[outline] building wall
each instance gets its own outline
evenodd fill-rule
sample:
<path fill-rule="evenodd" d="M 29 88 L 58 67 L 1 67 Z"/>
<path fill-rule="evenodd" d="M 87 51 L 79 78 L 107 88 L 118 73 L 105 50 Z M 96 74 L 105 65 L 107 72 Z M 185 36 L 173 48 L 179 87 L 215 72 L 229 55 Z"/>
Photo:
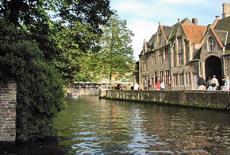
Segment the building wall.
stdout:
<path fill-rule="evenodd" d="M 223 58 L 224 66 L 224 75 L 229 76 L 230 79 L 230 54 L 227 54 L 229 55 L 225 55 Z"/>
<path fill-rule="evenodd" d="M 159 43 L 160 46 L 155 47 L 152 51 L 148 51 L 140 56 L 140 63 L 143 67 L 141 68 L 143 69 L 140 73 L 140 77 L 141 81 L 140 82 L 142 86 L 141 88 L 144 88 L 144 83 L 150 79 L 155 79 L 156 75 L 156 72 L 158 77 L 163 70 L 163 76 L 166 77 L 165 72 L 169 70 L 170 74 L 170 80 L 169 84 L 166 84 L 166 90 L 192 90 L 197 89 L 197 79 L 198 75 L 204 77 L 202 78 L 207 78 L 205 65 L 206 61 L 210 56 L 214 56 L 218 58 L 221 62 L 221 74 L 218 73 L 219 77 L 219 82 L 222 83 L 222 79 L 223 75 L 230 76 L 230 56 L 224 55 L 225 51 L 224 52 L 225 48 L 220 47 L 214 35 L 209 26 L 206 32 L 204 37 L 200 43 L 194 43 L 189 40 L 188 41 L 182 31 L 181 27 L 178 27 L 175 35 L 169 43 L 163 46 Z M 167 46 L 169 48 L 168 63 L 161 63 L 161 54 Z M 215 46 L 210 47 L 210 43 L 209 40 L 212 36 Z M 148 88 L 148 90 L 154 89 L 154 83 L 157 82 L 152 80 L 153 86 Z M 213 47 L 212 51 L 209 49 Z M 218 67 L 215 69 L 219 71 Z"/>
<path fill-rule="evenodd" d="M 197 84 L 193 81 L 195 81 L 193 78 L 196 73 L 195 69 L 197 69 L 194 65 L 193 63 L 189 63 L 193 56 L 195 48 L 193 46 L 195 45 L 190 42 L 185 40 L 185 36 L 183 36 L 182 29 L 179 27 L 175 38 L 171 44 L 166 44 L 163 46 L 158 47 L 152 51 L 148 52 L 143 55 L 140 56 L 140 63 L 142 70 L 141 72 L 140 70 L 140 78 L 141 88 L 144 89 L 145 81 L 149 81 L 149 79 L 154 79 L 152 80 L 151 81 L 151 87 L 148 87 L 149 90 L 154 89 L 154 85 L 158 76 L 158 80 L 162 79 L 165 81 L 166 88 L 166 90 L 171 90 L 171 89 L 175 90 L 196 89 L 195 85 Z M 168 52 L 167 58 L 168 56 L 168 62 L 163 61 L 161 60 L 161 56 L 165 57 L 166 56 L 164 52 L 166 48 Z M 178 50 L 182 51 L 182 56 L 180 57 L 184 59 L 182 63 L 179 62 L 179 55 Z M 169 76 L 166 76 L 167 72 L 169 72 Z M 179 45 L 179 40 L 176 38 L 180 38 L 180 43 Z M 169 80 L 168 84 L 166 81 L 168 81 L 167 79 L 170 79 Z M 162 77 L 162 72 L 163 74 L 163 79 Z"/>
<path fill-rule="evenodd" d="M 10 82 L 6 84 L 1 82 L 0 85 L 0 142 L 14 142 L 16 137 L 16 124 L 15 126 L 16 120 L 16 83 L 14 82 Z"/>

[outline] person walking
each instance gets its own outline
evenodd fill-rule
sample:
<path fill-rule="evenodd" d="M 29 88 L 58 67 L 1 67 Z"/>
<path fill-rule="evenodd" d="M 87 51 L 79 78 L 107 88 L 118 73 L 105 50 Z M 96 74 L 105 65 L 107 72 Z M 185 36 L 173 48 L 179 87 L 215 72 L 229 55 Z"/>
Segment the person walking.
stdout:
<path fill-rule="evenodd" d="M 213 77 L 211 81 L 212 90 L 217 90 L 218 86 L 219 88 L 219 83 L 216 77 L 216 75 L 213 75 Z"/>
<path fill-rule="evenodd" d="M 160 82 L 159 79 L 155 85 L 155 90 L 160 90 Z"/>
<path fill-rule="evenodd" d="M 212 90 L 211 81 L 211 77 L 208 77 L 207 86 L 207 90 Z"/>
<path fill-rule="evenodd" d="M 139 90 L 139 85 L 136 83 L 135 82 L 134 89 L 135 90 Z"/>
<path fill-rule="evenodd" d="M 160 90 L 165 90 L 165 85 L 163 80 L 161 80 L 160 83 Z"/>
<path fill-rule="evenodd" d="M 224 76 L 223 82 L 224 82 L 223 90 L 225 91 L 229 91 L 230 89 L 230 81 L 228 77 L 229 76 Z"/>
<path fill-rule="evenodd" d="M 203 77 L 201 76 L 199 76 L 198 79 L 197 83 L 198 85 L 198 90 L 205 90 L 205 81 Z"/>

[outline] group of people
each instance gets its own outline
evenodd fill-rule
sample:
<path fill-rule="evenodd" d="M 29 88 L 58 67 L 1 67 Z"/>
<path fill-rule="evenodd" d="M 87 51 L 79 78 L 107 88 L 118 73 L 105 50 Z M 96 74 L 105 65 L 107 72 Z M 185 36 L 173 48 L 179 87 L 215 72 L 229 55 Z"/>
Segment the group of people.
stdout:
<path fill-rule="evenodd" d="M 157 90 L 165 90 L 165 85 L 163 80 L 158 80 L 156 84 L 154 85 L 154 89 Z M 131 87 L 131 90 L 141 90 L 139 87 L 139 86 L 136 82 L 135 85 Z M 147 89 L 146 87 L 145 89 Z"/>
<path fill-rule="evenodd" d="M 144 90 L 148 90 L 149 89 L 154 88 L 154 90 L 165 90 L 166 87 L 163 79 L 158 79 L 156 83 L 154 83 L 156 84 L 152 83 L 151 79 L 148 83 L 146 79 L 144 82 Z"/>
<path fill-rule="evenodd" d="M 222 90 L 227 91 L 229 91 L 230 89 L 230 81 L 228 77 L 226 76 L 224 76 L 223 80 L 223 84 L 220 88 L 220 85 L 220 84 L 217 78 L 216 79 L 216 75 L 213 75 L 212 79 L 210 76 L 206 82 L 205 79 L 201 76 L 199 76 L 197 81 L 198 89 L 199 90 L 218 90 L 219 88 Z"/>

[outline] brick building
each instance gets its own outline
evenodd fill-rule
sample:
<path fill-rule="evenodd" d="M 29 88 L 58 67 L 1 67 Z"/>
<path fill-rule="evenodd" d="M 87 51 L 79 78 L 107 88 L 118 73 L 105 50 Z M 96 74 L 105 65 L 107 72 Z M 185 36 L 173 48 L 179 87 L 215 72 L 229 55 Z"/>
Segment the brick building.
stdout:
<path fill-rule="evenodd" d="M 220 83 L 222 83 L 223 74 L 224 75 L 230 76 L 230 4 L 225 3 L 223 6 L 223 18 L 221 19 L 217 16 L 213 23 L 207 26 L 199 25 L 197 19 L 193 18 L 191 22 L 188 18 L 184 19 L 171 26 L 159 25 L 156 33 L 152 35 L 149 41 L 143 43 L 143 48 L 139 56 L 139 73 L 140 87 L 143 89 L 154 89 L 154 85 L 159 79 L 163 79 L 166 85 L 166 89 L 180 90 L 189 89 L 197 89 L 197 79 L 198 75 L 203 77 L 206 79 L 212 75 L 216 75 Z"/>

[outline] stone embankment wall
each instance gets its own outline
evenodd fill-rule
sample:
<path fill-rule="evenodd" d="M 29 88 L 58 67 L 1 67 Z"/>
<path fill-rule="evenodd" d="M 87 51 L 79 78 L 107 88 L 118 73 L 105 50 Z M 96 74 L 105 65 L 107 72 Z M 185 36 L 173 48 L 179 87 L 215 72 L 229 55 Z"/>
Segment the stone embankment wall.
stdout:
<path fill-rule="evenodd" d="M 204 108 L 210 109 L 225 110 L 230 110 L 230 92 L 224 91 L 194 91 L 190 90 L 176 91 L 141 91 L 119 90 L 106 90 L 101 92 L 100 97 L 102 98 L 118 100 L 131 101 L 146 103 L 154 103 L 168 105 L 173 105 L 186 106 Z"/>
<path fill-rule="evenodd" d="M 79 88 L 81 89 L 77 89 L 79 90 L 77 91 L 79 95 L 98 95 L 99 93 L 99 89 L 97 88 Z"/>
<path fill-rule="evenodd" d="M 7 84 L 3 83 L 0 83 L 0 142 L 15 142 L 16 134 L 16 83 L 14 82 L 8 82 Z"/>

